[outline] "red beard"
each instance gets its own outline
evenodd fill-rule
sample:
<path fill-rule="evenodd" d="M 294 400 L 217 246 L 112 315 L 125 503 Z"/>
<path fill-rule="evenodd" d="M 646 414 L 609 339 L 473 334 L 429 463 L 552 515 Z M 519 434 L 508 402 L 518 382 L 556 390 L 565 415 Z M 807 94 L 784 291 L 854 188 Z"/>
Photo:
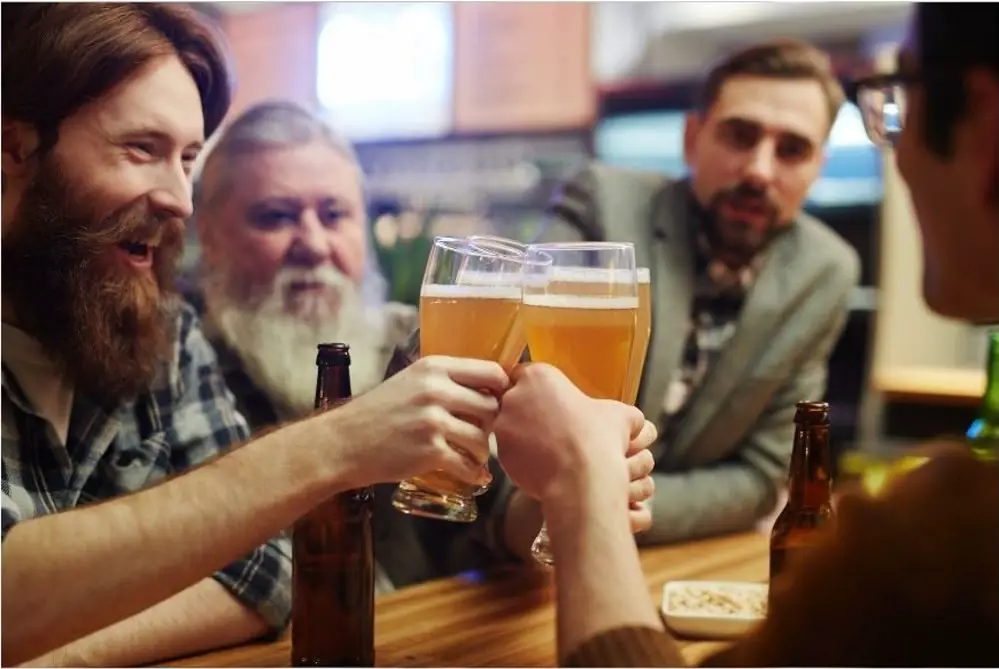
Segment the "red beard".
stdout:
<path fill-rule="evenodd" d="M 183 221 L 152 215 L 144 201 L 132 203 L 101 219 L 86 209 L 87 195 L 75 189 L 53 156 L 43 158 L 38 176 L 20 201 L 15 221 L 2 243 L 2 284 L 5 313 L 12 313 L 18 326 L 39 341 L 45 350 L 62 364 L 79 391 L 108 408 L 148 390 L 160 366 L 172 356 L 175 331 L 173 276 L 183 245 Z M 154 254 L 152 271 L 140 272 L 114 261 L 117 244 L 128 240 L 157 238 L 162 239 Z"/>

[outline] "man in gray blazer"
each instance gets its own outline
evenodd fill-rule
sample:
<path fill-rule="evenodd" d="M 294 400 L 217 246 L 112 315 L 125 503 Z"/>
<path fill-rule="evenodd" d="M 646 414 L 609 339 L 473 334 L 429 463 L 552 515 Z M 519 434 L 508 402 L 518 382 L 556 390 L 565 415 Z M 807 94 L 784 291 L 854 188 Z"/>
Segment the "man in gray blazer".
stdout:
<path fill-rule="evenodd" d="M 825 55 L 805 43 L 780 41 L 754 46 L 726 58 L 708 74 L 699 110 L 689 116 L 683 143 L 691 177 L 676 181 L 658 175 L 620 170 L 594 164 L 563 186 L 550 205 L 554 220 L 544 236 L 551 240 L 610 240 L 635 242 L 638 265 L 650 268 L 653 296 L 653 327 L 638 406 L 659 428 L 652 530 L 639 536 L 640 543 L 660 543 L 748 529 L 773 510 L 789 466 L 796 401 L 821 399 L 825 392 L 828 358 L 844 327 L 850 293 L 859 278 L 859 261 L 854 250 L 820 221 L 801 212 L 806 195 L 821 171 L 825 143 L 844 96 Z"/>

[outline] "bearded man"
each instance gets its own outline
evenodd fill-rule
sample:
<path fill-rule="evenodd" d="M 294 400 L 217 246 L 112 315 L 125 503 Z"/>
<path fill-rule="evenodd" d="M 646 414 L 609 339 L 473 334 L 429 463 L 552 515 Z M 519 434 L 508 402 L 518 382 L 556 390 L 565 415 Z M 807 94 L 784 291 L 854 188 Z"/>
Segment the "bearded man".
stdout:
<path fill-rule="evenodd" d="M 294 103 L 277 101 L 255 105 L 233 120 L 213 141 L 196 176 L 195 215 L 199 254 L 197 285 L 186 296 L 203 314 L 207 336 L 219 354 L 228 384 L 236 396 L 238 405 L 254 429 L 312 412 L 315 391 L 314 350 L 316 341 L 340 341 L 351 345 L 351 378 L 356 393 L 365 391 L 382 381 L 391 353 L 417 325 L 416 309 L 407 305 L 383 303 L 384 286 L 370 242 L 363 190 L 363 175 L 352 146 L 323 121 Z"/>
<path fill-rule="evenodd" d="M 828 359 L 847 321 L 849 296 L 859 277 L 858 255 L 842 238 L 801 209 L 822 168 L 826 142 L 845 96 L 826 55 L 804 42 L 781 40 L 752 46 L 723 58 L 707 75 L 697 109 L 687 116 L 683 148 L 690 176 L 676 180 L 594 164 L 564 186 L 551 205 L 551 239 L 634 241 L 639 265 L 650 267 L 653 313 L 652 332 L 638 405 L 659 427 L 655 496 L 652 502 L 653 528 L 638 538 L 643 543 L 669 542 L 749 529 L 773 511 L 789 467 L 796 401 L 821 399 L 825 392 Z"/>
<path fill-rule="evenodd" d="M 401 480 L 441 468 L 472 487 L 487 483 L 488 432 L 509 379 L 499 364 L 429 355 L 335 411 L 316 413 L 251 438 L 192 309 L 179 299 L 170 282 L 181 247 L 183 221 L 193 213 L 190 173 L 206 139 L 225 117 L 230 101 L 229 73 L 218 38 L 182 3 L 10 3 L 3 5 L 2 140 L 2 551 L 2 665 L 132 666 L 238 643 L 287 628 L 291 606 L 290 545 L 280 534 L 310 509 L 341 491 Z M 300 313 L 321 313 L 325 284 L 297 277 L 288 284 Z M 342 204 L 332 202 L 320 212 L 325 227 L 341 219 Z M 304 365 L 292 372 L 313 380 L 315 367 Z M 316 344 L 342 333 L 328 332 L 308 344 L 313 357 Z M 265 212 L 260 220 L 285 220 Z"/>

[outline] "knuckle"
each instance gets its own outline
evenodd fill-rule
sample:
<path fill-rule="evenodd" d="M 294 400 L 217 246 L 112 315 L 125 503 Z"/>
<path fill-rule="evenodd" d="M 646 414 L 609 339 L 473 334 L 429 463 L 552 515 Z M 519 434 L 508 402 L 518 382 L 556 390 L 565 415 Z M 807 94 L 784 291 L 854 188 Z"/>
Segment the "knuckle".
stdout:
<path fill-rule="evenodd" d="M 431 355 L 420 359 L 416 364 L 420 365 L 420 370 L 425 374 L 431 376 L 438 375 L 446 372 L 448 367 L 447 363 L 447 359 L 441 356 Z"/>
<path fill-rule="evenodd" d="M 431 405 L 424 408 L 419 414 L 417 420 L 417 429 L 424 434 L 431 435 L 439 435 L 444 431 L 448 415 L 444 409 L 435 405 Z"/>
<path fill-rule="evenodd" d="M 439 402 L 443 397 L 445 393 L 445 383 L 441 377 L 436 375 L 425 375 L 420 378 L 416 390 L 416 398 L 419 403 L 424 404 L 433 404 Z"/>

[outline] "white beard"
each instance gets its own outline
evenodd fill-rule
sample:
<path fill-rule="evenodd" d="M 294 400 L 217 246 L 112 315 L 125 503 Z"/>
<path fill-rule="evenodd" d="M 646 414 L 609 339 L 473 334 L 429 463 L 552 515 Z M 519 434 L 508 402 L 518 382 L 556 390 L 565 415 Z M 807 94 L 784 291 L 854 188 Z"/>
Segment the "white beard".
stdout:
<path fill-rule="evenodd" d="M 321 343 L 345 343 L 350 346 L 352 391 L 356 396 L 383 381 L 385 361 L 385 321 L 380 305 L 368 308 L 364 305 L 361 290 L 346 276 L 330 265 L 310 270 L 287 268 L 278 273 L 269 294 L 251 304 L 241 304 L 227 296 L 223 281 L 209 279 L 204 282 L 206 308 L 227 345 L 239 355 L 250 378 L 270 399 L 282 419 L 297 419 L 313 411 L 314 406 L 317 345 Z M 339 307 L 334 309 L 325 296 L 315 295 L 298 303 L 294 312 L 289 309 L 285 297 L 288 284 L 300 281 L 324 283 L 338 299 Z"/>

